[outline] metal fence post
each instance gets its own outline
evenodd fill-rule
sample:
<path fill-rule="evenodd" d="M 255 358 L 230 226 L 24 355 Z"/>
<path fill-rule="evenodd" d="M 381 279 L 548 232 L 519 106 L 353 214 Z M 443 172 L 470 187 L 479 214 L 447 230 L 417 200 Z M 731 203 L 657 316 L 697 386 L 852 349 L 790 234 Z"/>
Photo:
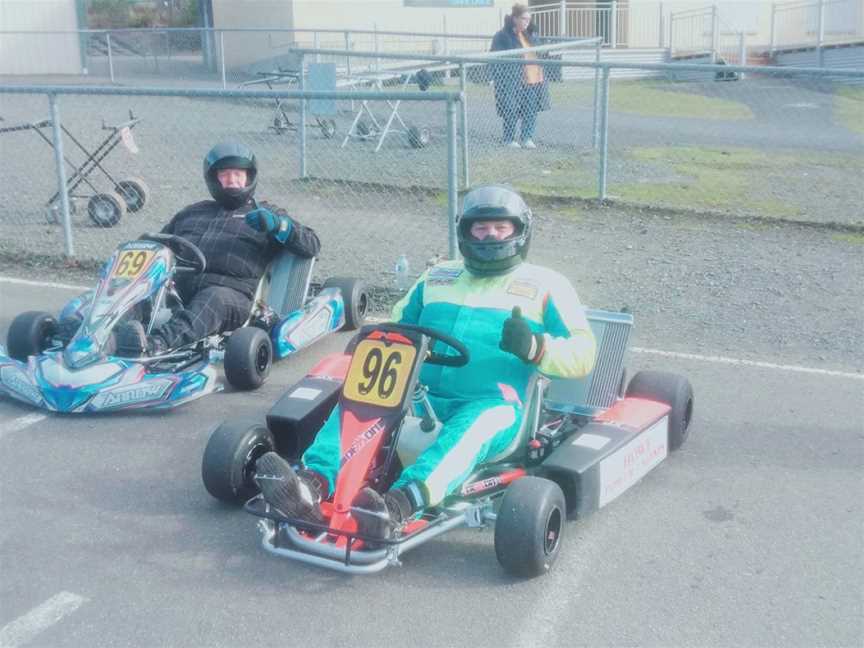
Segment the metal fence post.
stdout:
<path fill-rule="evenodd" d="M 448 224 L 448 259 L 456 259 L 456 233 L 457 203 L 458 199 L 457 188 L 456 138 L 456 120 L 454 100 L 448 98 L 447 105 L 447 184 Z"/>
<path fill-rule="evenodd" d="M 818 0 L 818 4 L 817 45 L 817 58 L 819 67 L 824 67 L 824 52 L 823 48 L 824 38 L 824 0 Z"/>
<path fill-rule="evenodd" d="M 307 176 L 307 166 L 306 153 L 307 143 L 306 120 L 306 113 L 307 101 L 305 97 L 299 98 L 299 121 L 298 128 L 300 136 L 299 155 L 300 153 L 300 178 L 304 180 Z M 298 81 L 300 90 L 305 92 L 305 71 L 304 54 L 300 52 L 299 59 L 299 74 Z"/>
<path fill-rule="evenodd" d="M 71 228 L 71 221 L 69 199 L 67 191 L 67 181 L 64 163 L 64 156 L 61 126 L 56 94 L 52 93 L 48 95 L 50 107 L 55 165 L 58 183 L 58 191 L 60 196 L 66 255 L 70 257 L 74 256 L 74 247 Z"/>
<path fill-rule="evenodd" d="M 659 11 L 658 34 L 658 48 L 663 48 L 665 39 L 664 28 L 665 24 L 664 19 L 663 8 L 663 4 L 661 1 L 659 4 Z"/>
<path fill-rule="evenodd" d="M 715 64 L 717 60 L 717 56 L 719 48 L 719 30 L 718 9 L 717 5 L 712 5 L 712 10 L 711 14 L 712 18 L 712 31 L 711 54 L 711 63 Z"/>
<path fill-rule="evenodd" d="M 313 48 L 319 51 L 320 47 L 320 39 L 319 32 L 316 30 L 313 34 Z M 315 53 L 315 62 L 320 64 L 321 59 L 319 53 Z"/>
<path fill-rule="evenodd" d="M 464 63 L 459 64 L 461 99 L 460 104 L 460 127 L 462 174 L 463 189 L 467 189 L 470 184 L 468 148 L 468 126 L 466 84 L 466 74 L 467 70 Z"/>
<path fill-rule="evenodd" d="M 611 48 L 616 49 L 618 44 L 617 33 L 617 0 L 612 0 L 610 7 L 610 30 L 611 34 L 610 36 Z"/>
<path fill-rule="evenodd" d="M 374 51 L 376 54 L 380 53 L 380 47 L 379 36 L 376 22 L 373 26 L 374 30 Z M 376 72 L 380 72 L 381 66 L 381 59 L 376 57 L 375 64 L 375 68 Z"/>
<path fill-rule="evenodd" d="M 108 61 L 109 71 L 109 75 L 111 83 L 115 83 L 115 78 L 113 66 L 112 46 L 111 43 L 110 32 L 105 32 Z"/>
<path fill-rule="evenodd" d="M 607 176 L 608 136 L 609 91 L 609 83 L 610 71 L 609 67 L 603 67 L 602 72 L 601 95 L 600 99 L 601 103 L 600 118 L 601 116 L 600 137 L 600 151 L 598 175 L 598 201 L 602 203 L 606 198 Z"/>
<path fill-rule="evenodd" d="M 671 57 L 674 52 L 674 35 L 673 31 L 674 25 L 674 13 L 670 12 L 669 19 L 669 27 L 668 31 L 669 37 L 669 53 Z"/>
<path fill-rule="evenodd" d="M 739 65 L 743 66 L 747 65 L 747 55 L 745 38 L 745 34 L 743 31 L 739 33 Z M 739 79 L 743 80 L 745 77 L 745 73 L 739 73 Z"/>
<path fill-rule="evenodd" d="M 772 3 L 771 8 L 770 30 L 769 53 L 769 58 L 773 58 L 774 54 L 776 34 L 776 3 Z"/>
<path fill-rule="evenodd" d="M 599 40 L 595 48 L 595 66 L 593 99 L 594 97 L 592 132 L 592 146 L 594 150 L 598 149 L 600 142 L 600 137 L 599 133 L 600 125 L 600 121 L 599 116 L 601 104 L 600 95 L 600 79 L 601 71 L 600 64 L 602 40 Z"/>
<path fill-rule="evenodd" d="M 225 51 L 224 40 L 224 31 L 220 30 L 219 34 L 220 44 L 220 59 L 222 79 L 222 89 L 227 89 L 227 80 Z"/>
<path fill-rule="evenodd" d="M 567 13 L 566 0 L 561 0 L 559 7 L 559 36 L 563 37 L 567 37 Z"/>

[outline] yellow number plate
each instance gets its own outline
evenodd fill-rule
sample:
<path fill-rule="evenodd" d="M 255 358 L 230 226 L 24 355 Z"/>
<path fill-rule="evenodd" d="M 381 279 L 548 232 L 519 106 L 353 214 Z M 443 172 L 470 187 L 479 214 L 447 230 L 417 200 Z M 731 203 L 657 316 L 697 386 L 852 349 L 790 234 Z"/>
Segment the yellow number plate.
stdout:
<path fill-rule="evenodd" d="M 400 343 L 393 343 L 386 345 L 383 341 L 366 339 L 360 342 L 356 347 L 344 386 L 345 397 L 356 402 L 385 407 L 393 407 L 401 403 L 414 362 L 416 350 L 413 346 Z"/>
<path fill-rule="evenodd" d="M 134 279 L 146 268 L 153 255 L 153 251 L 141 250 L 127 250 L 121 254 L 114 269 L 113 276 L 118 277 Z"/>

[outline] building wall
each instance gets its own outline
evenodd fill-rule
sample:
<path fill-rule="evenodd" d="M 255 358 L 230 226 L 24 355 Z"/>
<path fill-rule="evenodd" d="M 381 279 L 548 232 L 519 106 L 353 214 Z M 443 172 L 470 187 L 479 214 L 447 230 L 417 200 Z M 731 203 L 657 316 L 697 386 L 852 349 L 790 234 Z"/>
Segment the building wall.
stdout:
<path fill-rule="evenodd" d="M 0 39 L 0 74 L 81 74 L 80 40 L 77 34 L 4 34 Z M 0 0 L 0 31 L 20 31 L 78 30 L 76 0 Z"/>
<path fill-rule="evenodd" d="M 213 26 L 217 29 L 254 29 L 261 28 L 294 29 L 293 1 L 289 0 L 212 0 L 213 14 Z M 273 33 L 236 33 L 226 32 L 224 38 L 226 67 L 234 69 L 243 67 L 253 63 L 275 59 L 292 43 L 289 35 Z"/>

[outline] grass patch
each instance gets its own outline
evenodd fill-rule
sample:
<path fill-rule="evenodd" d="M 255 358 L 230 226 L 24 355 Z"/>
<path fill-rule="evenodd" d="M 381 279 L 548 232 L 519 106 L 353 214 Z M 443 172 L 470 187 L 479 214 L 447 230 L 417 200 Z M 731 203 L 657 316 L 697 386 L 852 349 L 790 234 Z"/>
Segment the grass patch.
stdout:
<path fill-rule="evenodd" d="M 615 81 L 610 82 L 610 111 L 648 116 L 721 120 L 753 120 L 753 113 L 747 105 L 736 101 L 706 96 L 696 92 L 685 92 L 683 84 L 675 84 L 675 90 L 669 90 L 670 85 L 651 81 Z M 594 81 L 581 82 L 553 83 L 549 85 L 553 108 L 575 105 L 593 107 Z M 495 96 L 491 86 L 469 84 L 465 89 L 469 101 Z"/>
<path fill-rule="evenodd" d="M 852 244 L 859 245 L 864 245 L 864 233 L 846 232 L 848 233 L 839 233 L 832 235 L 832 239 Z"/>
<path fill-rule="evenodd" d="M 502 148 L 492 151 L 483 151 L 471 157 L 471 181 L 472 185 L 490 182 L 510 184 L 519 191 L 536 196 L 575 198 L 595 198 L 597 194 L 596 183 L 596 166 L 594 162 L 577 155 L 562 157 L 559 152 L 511 150 Z"/>
<path fill-rule="evenodd" d="M 839 88 L 838 92 L 834 94 L 833 109 L 834 120 L 840 123 L 846 128 L 860 135 L 864 135 L 864 87 L 851 87 L 845 86 Z"/>

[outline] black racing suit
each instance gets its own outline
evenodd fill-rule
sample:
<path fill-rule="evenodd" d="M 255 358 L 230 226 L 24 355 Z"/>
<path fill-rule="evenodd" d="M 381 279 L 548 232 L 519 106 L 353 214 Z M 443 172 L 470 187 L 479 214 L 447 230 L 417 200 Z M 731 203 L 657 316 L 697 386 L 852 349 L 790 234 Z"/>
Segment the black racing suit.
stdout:
<path fill-rule="evenodd" d="M 162 229 L 163 233 L 181 236 L 198 247 L 206 258 L 206 272 L 199 274 L 180 274 L 176 280 L 177 289 L 183 301 L 183 308 L 176 310 L 171 319 L 154 331 L 170 348 L 194 342 L 212 334 L 240 327 L 248 318 L 257 286 L 269 263 L 283 246 L 269 234 L 252 228 L 244 220 L 244 215 L 255 207 L 251 201 L 235 210 L 228 210 L 211 199 L 185 207 Z M 315 257 L 320 249 L 320 242 L 315 231 L 291 219 L 293 226 L 284 247 L 301 257 Z M 286 211 L 262 200 L 257 206 L 267 208 L 278 216 L 289 217 Z"/>

